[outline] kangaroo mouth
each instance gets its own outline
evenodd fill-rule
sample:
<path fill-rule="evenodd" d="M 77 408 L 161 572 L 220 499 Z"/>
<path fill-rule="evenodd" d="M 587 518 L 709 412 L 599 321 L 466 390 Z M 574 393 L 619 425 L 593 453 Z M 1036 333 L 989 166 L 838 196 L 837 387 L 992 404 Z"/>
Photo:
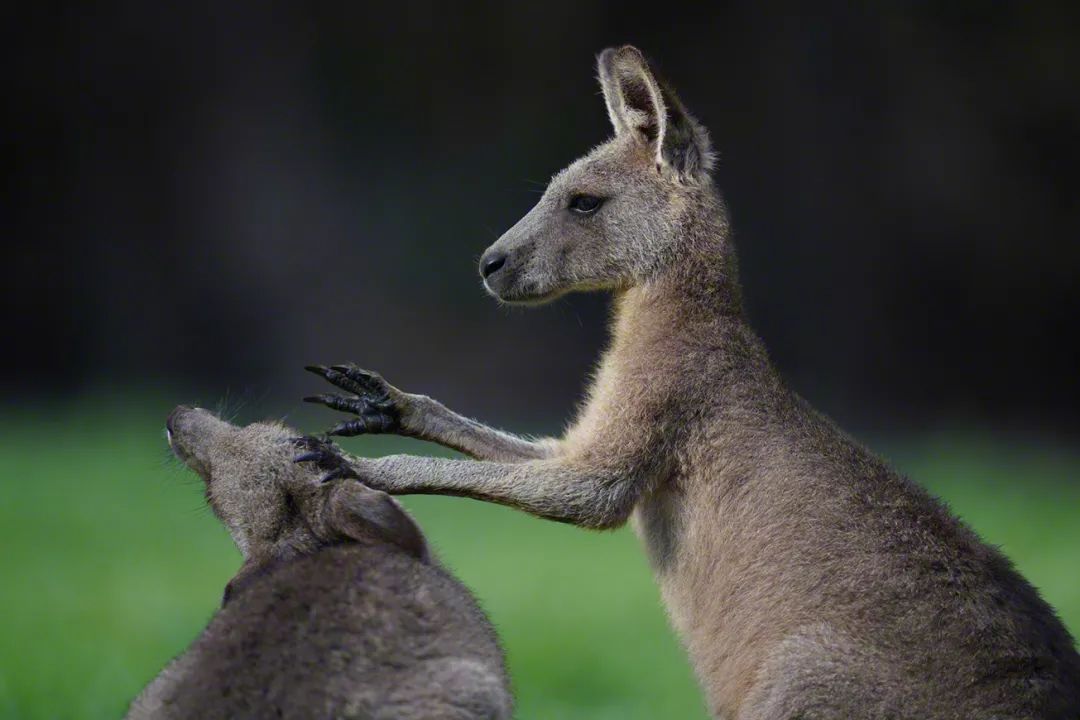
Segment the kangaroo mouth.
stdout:
<path fill-rule="evenodd" d="M 501 303 L 510 305 L 533 306 L 545 304 L 559 297 L 565 293 L 557 290 L 551 291 L 541 291 L 535 288 L 521 288 L 517 287 L 502 289 L 494 289 L 485 281 L 485 289 L 489 295 Z"/>
<path fill-rule="evenodd" d="M 178 460 L 189 468 L 199 473 L 200 470 L 199 464 L 191 452 L 180 441 L 176 432 L 166 426 L 166 438 L 170 449 L 172 453 Z"/>

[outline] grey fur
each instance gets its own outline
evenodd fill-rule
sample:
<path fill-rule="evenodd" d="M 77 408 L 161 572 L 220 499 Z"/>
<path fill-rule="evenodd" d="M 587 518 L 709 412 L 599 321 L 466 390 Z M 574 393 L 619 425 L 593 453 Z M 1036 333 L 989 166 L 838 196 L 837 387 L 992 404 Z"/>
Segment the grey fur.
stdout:
<path fill-rule="evenodd" d="M 431 560 L 422 532 L 390 496 L 349 479 L 320 484 L 318 475 L 294 462 L 296 433 L 277 423 L 259 423 L 239 429 L 202 410 L 179 407 L 169 418 L 170 443 L 177 455 L 206 479 L 209 504 L 231 532 L 244 557 L 244 566 L 227 587 L 223 607 L 187 651 L 168 665 L 133 702 L 128 718 L 310 718 L 499 720 L 511 717 L 512 702 L 504 658 L 491 625 L 466 588 Z"/>
<path fill-rule="evenodd" d="M 983 543 L 939 502 L 851 439 L 786 387 L 743 314 L 735 251 L 723 201 L 707 173 L 712 152 L 706 134 L 658 80 L 635 48 L 619 48 L 599 55 L 599 75 L 616 136 L 557 175 L 538 204 L 484 254 L 506 259 L 485 281 L 490 293 L 504 302 L 540 302 L 570 291 L 604 289 L 616 296 L 612 338 L 576 420 L 562 438 L 530 443 L 468 421 L 427 399 L 397 391 L 403 432 L 464 450 L 480 461 L 397 456 L 349 461 L 363 481 L 391 493 L 439 493 L 472 497 L 517 507 L 537 515 L 593 528 L 616 527 L 631 518 L 651 560 L 673 626 L 680 632 L 714 717 L 750 720 L 801 718 L 1020 719 L 1076 720 L 1080 715 L 1080 659 L 1069 634 L 1050 608 L 997 550 Z M 607 198 L 598 211 L 586 215 L 571 213 L 569 201 L 578 193 Z"/>

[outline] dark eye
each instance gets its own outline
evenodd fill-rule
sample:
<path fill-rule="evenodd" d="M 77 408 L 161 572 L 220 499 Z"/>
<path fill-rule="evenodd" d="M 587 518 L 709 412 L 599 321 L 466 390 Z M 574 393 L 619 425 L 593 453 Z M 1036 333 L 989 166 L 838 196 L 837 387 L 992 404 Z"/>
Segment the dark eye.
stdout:
<path fill-rule="evenodd" d="M 569 209 L 574 212 L 580 214 L 589 214 L 596 211 L 601 205 L 603 201 L 601 198 L 589 195 L 575 195 L 570 202 Z"/>

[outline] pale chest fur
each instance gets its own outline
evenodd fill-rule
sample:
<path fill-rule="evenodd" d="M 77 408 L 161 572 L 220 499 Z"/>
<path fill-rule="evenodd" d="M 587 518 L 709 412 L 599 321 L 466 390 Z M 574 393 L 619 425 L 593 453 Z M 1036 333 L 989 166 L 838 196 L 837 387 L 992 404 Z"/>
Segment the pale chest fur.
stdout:
<path fill-rule="evenodd" d="M 739 574 L 745 574 L 747 555 L 715 500 L 702 491 L 692 478 L 675 477 L 644 495 L 635 508 L 631 521 L 648 557 L 671 624 L 689 654 L 693 668 L 705 692 L 710 709 L 717 717 L 725 717 L 739 707 L 750 691 L 765 654 L 763 649 L 782 633 L 782 629 L 764 625 L 753 599 L 761 593 L 753 582 L 739 583 Z"/>
<path fill-rule="evenodd" d="M 613 343 L 597 370 L 587 403 L 567 437 L 569 451 L 582 456 L 615 454 L 642 490 L 630 520 L 647 554 L 672 625 L 686 648 L 714 715 L 721 717 L 737 708 L 750 690 L 762 659 L 762 641 L 776 633 L 754 621 L 753 591 L 736 580 L 755 551 L 753 538 L 744 536 L 748 523 L 739 520 L 755 513 L 741 498 L 720 491 L 738 470 L 726 460 L 724 433 L 715 425 L 711 405 L 723 383 L 717 365 L 689 343 L 676 318 L 664 316 L 643 292 L 622 300 Z"/>
<path fill-rule="evenodd" d="M 627 311 L 630 300 L 623 299 L 611 346 L 602 358 L 588 391 L 588 398 L 577 419 L 564 438 L 568 453 L 601 453 L 604 460 L 633 466 L 637 472 L 645 462 L 645 455 L 655 453 L 659 444 L 664 444 L 662 417 L 666 405 L 670 402 L 677 377 L 668 367 L 670 355 L 663 346 L 665 335 L 661 333 L 640 313 Z"/>

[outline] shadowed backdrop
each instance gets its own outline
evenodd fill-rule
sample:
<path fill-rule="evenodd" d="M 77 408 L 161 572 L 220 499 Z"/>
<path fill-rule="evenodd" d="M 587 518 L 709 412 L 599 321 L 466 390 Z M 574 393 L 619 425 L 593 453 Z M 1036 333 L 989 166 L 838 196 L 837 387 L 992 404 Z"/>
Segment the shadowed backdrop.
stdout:
<path fill-rule="evenodd" d="M 1080 14 L 1073 4 L 914 4 L 881 9 L 740 2 L 635 10 L 623 3 L 350 3 L 24 6 L 7 50 L 17 102 L 9 103 L 8 243 L 2 288 L 19 351 L 2 354 L 4 387 L 24 397 L 135 383 L 185 384 L 210 401 L 227 389 L 282 409 L 303 391 L 303 363 L 353 360 L 382 370 L 392 381 L 498 422 L 565 417 L 603 340 L 603 301 L 574 297 L 549 310 L 507 312 L 484 296 L 474 267 L 481 251 L 530 207 L 552 174 L 609 134 L 594 75 L 594 54 L 606 45 L 633 41 L 650 54 L 712 134 L 721 158 L 716 177 L 732 210 L 750 313 L 778 363 L 800 392 L 843 421 L 891 428 L 954 418 L 1074 430 L 1080 420 L 1076 318 L 1079 312 L 1080 47 L 1074 42 Z"/>

